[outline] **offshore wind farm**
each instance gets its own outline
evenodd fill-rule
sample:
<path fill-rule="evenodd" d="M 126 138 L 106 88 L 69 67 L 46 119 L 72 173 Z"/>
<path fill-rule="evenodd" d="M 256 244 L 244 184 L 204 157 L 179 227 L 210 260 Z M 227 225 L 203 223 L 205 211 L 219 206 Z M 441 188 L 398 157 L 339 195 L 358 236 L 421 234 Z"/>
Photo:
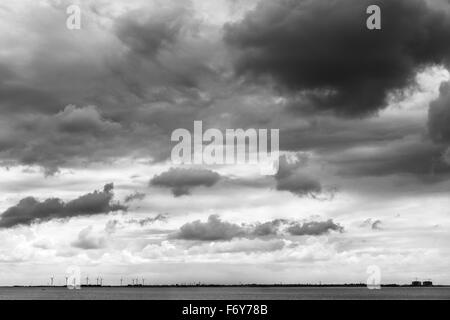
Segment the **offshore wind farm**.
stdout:
<path fill-rule="evenodd" d="M 146 283 L 144 277 L 120 278 L 119 282 L 111 281 L 103 284 L 103 277 L 99 276 L 92 279 L 86 276 L 83 283 L 78 286 L 68 283 L 68 277 L 65 278 L 65 285 L 57 284 L 53 275 L 46 285 L 12 286 L 0 287 L 0 300 L 25 300 L 29 299 L 36 300 L 159 300 L 181 300 L 185 299 L 196 300 L 261 300 L 265 299 L 276 300 L 309 300 L 318 299 L 341 300 L 372 300 L 413 299 L 422 300 L 426 299 L 441 300 L 450 300 L 450 285 L 435 284 L 429 279 L 416 279 L 407 284 L 382 284 L 377 288 L 371 288 L 367 283 L 285 283 L 267 284 L 247 283 L 233 284 L 193 283 L 159 284 Z"/>
<path fill-rule="evenodd" d="M 243 300 L 313 300 L 317 299 L 338 300 L 398 300 L 413 299 L 422 300 L 426 299 L 437 300 L 450 300 L 450 286 L 419 287 L 407 286 L 383 286 L 378 290 L 370 290 L 363 285 L 336 285 L 332 286 L 308 285 L 301 286 L 297 285 L 278 286 L 274 285 L 231 285 L 227 286 L 211 285 L 204 286 L 200 285 L 153 285 L 99 286 L 94 285 L 90 286 L 83 286 L 77 290 L 70 290 L 63 286 L 0 287 L 0 300 L 128 300 Z"/>

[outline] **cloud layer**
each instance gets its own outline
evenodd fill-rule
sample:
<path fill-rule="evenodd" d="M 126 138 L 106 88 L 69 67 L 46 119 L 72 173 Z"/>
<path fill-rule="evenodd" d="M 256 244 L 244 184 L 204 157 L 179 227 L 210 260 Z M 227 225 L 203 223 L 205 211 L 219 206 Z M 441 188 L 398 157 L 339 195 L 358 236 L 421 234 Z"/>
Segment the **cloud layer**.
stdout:
<path fill-rule="evenodd" d="M 430 134 L 433 140 L 439 143 L 450 143 L 450 82 L 446 82 L 441 85 L 440 90 L 440 96 L 430 104 L 429 113 L 428 126 Z"/>
<path fill-rule="evenodd" d="M 192 1 L 154 0 L 77 1 L 83 13 L 81 30 L 66 29 L 68 1 L 2 0 L 0 12 L 0 214 L 0 275 L 0 284 L 27 284 L 64 272 L 66 265 L 81 265 L 83 273 L 100 275 L 117 285 L 116 275 L 141 274 L 154 283 L 192 282 L 287 281 L 322 281 L 339 279 L 360 282 L 367 278 L 363 265 L 380 264 L 385 281 L 408 283 L 412 277 L 431 277 L 448 284 L 449 230 L 448 216 L 450 180 L 449 111 L 450 3 L 446 0 L 196 0 Z M 180 127 L 192 131 L 194 120 L 202 120 L 204 129 L 280 129 L 280 168 L 274 177 L 262 177 L 256 166 L 226 165 L 170 168 L 171 133 Z M 382 30 L 366 30 L 367 5 L 380 5 Z M 94 192 L 87 192 L 107 181 L 116 183 Z"/>
<path fill-rule="evenodd" d="M 113 183 L 104 185 L 103 191 L 96 191 L 81 196 L 73 200 L 66 202 L 58 198 L 51 198 L 40 201 L 31 196 L 20 200 L 18 204 L 9 208 L 0 215 L 0 228 L 10 228 L 16 226 L 23 225 L 28 226 L 34 223 L 40 223 L 52 220 L 68 219 L 79 216 L 89 216 L 101 214 L 106 214 L 115 211 L 124 210 L 128 209 L 122 204 L 113 202 Z"/>
<path fill-rule="evenodd" d="M 303 93 L 313 108 L 333 110 L 340 115 L 357 116 L 370 114 L 386 106 L 388 93 L 412 85 L 416 73 L 423 67 L 448 62 L 450 54 L 450 17 L 448 12 L 433 7 L 423 0 L 365 1 L 355 0 L 335 1 L 331 0 L 315 1 L 305 1 L 278 0 L 276 1 L 264 1 L 242 21 L 227 26 L 225 41 L 235 50 L 235 64 L 237 73 L 255 78 L 270 76 L 282 87 L 296 93 Z M 382 29 L 374 31 L 366 29 L 366 8 L 374 3 L 382 7 Z"/>
<path fill-rule="evenodd" d="M 344 228 L 330 219 L 326 221 L 315 221 L 301 222 L 284 219 L 278 219 L 262 223 L 257 223 L 250 225 L 240 225 L 224 221 L 217 215 L 210 215 L 206 222 L 202 222 L 198 220 L 184 224 L 180 228 L 177 232 L 170 236 L 174 239 L 206 241 L 228 241 L 234 238 L 253 238 L 280 235 L 284 233 L 294 236 L 317 236 L 326 234 L 332 231 L 343 232 Z"/>
<path fill-rule="evenodd" d="M 192 188 L 199 187 L 199 186 L 210 187 L 217 183 L 220 178 L 219 174 L 210 170 L 205 169 L 185 168 L 172 168 L 167 171 L 153 177 L 150 181 L 150 185 L 161 187 L 170 188 L 174 196 L 177 197 L 190 194 Z"/>

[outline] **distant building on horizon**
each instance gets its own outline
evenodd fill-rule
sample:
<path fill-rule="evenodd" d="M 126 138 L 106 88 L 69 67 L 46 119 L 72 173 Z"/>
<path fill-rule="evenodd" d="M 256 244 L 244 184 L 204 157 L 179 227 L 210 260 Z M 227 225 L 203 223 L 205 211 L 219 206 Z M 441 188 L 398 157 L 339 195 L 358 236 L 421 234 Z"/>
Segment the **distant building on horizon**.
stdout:
<path fill-rule="evenodd" d="M 431 280 L 425 280 L 427 281 L 423 281 L 422 286 L 430 287 L 434 285 L 433 284 Z"/>
<path fill-rule="evenodd" d="M 415 281 L 412 281 L 411 286 L 417 287 L 421 286 L 425 287 L 429 287 L 433 286 L 433 282 L 429 279 L 423 281 L 423 282 L 416 279 Z"/>
<path fill-rule="evenodd" d="M 410 285 L 414 286 L 418 287 L 416 286 L 422 286 L 422 282 L 418 280 L 412 281 L 412 284 Z"/>

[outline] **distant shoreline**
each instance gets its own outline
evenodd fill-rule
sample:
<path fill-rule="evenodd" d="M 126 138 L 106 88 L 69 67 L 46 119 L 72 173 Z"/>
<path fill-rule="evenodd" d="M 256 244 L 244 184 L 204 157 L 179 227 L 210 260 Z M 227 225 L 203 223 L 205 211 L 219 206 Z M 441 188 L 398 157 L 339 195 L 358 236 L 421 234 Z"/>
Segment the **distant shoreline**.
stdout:
<path fill-rule="evenodd" d="M 350 288 L 367 287 L 367 284 L 359 284 L 229 284 L 231 285 L 223 284 L 186 284 L 164 285 L 100 285 L 81 285 L 81 288 L 186 288 L 209 287 L 214 287 L 218 288 L 223 287 L 300 287 L 325 287 L 323 288 L 337 287 L 339 288 L 346 287 Z M 48 285 L 31 285 L 27 286 L 19 285 L 13 285 L 11 286 L 0 286 L 0 288 L 66 288 L 66 285 L 56 285 L 52 286 Z M 416 286 L 409 284 L 381 284 L 381 287 L 402 287 L 421 288 L 444 287 L 450 287 L 450 285 Z"/>

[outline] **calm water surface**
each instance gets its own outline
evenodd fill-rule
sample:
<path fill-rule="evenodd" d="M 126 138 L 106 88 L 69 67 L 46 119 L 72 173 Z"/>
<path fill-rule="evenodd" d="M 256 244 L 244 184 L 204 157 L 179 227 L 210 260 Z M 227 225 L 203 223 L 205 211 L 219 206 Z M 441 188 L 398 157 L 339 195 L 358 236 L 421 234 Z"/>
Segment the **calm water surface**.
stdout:
<path fill-rule="evenodd" d="M 79 290 L 70 290 L 61 287 L 53 288 L 8 288 L 2 287 L 0 291 L 0 299 L 38 299 L 89 300 L 103 299 L 107 300 L 124 299 L 140 300 L 165 299 L 188 299 L 201 300 L 205 299 L 212 300 L 220 299 L 232 300 L 271 299 L 288 300 L 323 299 L 446 299 L 450 299 L 450 287 L 416 288 L 409 287 L 401 288 L 383 288 L 379 290 L 370 290 L 366 288 L 349 288 L 322 287 L 318 288 L 290 287 L 212 287 L 186 288 L 133 288 L 123 287 L 83 288 Z"/>

